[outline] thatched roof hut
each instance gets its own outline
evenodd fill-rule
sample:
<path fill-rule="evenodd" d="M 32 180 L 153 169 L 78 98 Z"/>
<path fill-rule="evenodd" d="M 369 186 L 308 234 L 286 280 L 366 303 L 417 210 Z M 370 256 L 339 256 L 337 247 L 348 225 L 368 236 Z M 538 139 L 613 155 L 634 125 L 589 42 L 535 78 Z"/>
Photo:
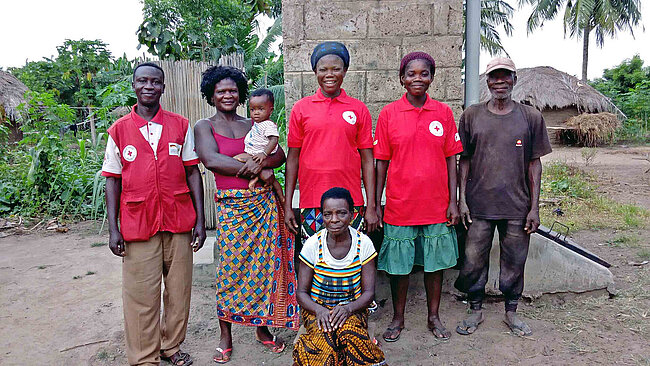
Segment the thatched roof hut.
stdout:
<path fill-rule="evenodd" d="M 22 82 L 9 73 L 0 70 L 0 121 L 6 119 L 13 122 L 17 121 L 19 117 L 19 114 L 16 108 L 24 101 L 24 94 L 28 89 Z"/>
<path fill-rule="evenodd" d="M 9 73 L 0 70 L 0 123 L 6 123 L 9 128 L 9 132 L 8 141 L 13 142 L 21 140 L 23 137 L 22 131 L 18 122 L 20 115 L 17 108 L 20 104 L 24 102 L 24 95 L 28 88 L 18 79 Z"/>

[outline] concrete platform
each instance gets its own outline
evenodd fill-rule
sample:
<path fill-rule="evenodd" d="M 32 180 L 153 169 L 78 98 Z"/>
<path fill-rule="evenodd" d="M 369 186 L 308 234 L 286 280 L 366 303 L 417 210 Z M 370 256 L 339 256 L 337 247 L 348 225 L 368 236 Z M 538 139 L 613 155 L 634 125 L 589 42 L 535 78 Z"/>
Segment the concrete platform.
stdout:
<path fill-rule="evenodd" d="M 524 274 L 524 297 L 536 297 L 544 293 L 555 293 L 568 292 L 579 293 L 600 290 L 605 290 L 614 294 L 614 277 L 610 270 L 604 266 L 555 242 L 555 241 L 536 233 L 531 236 L 529 251 Z M 490 255 L 490 266 L 486 288 L 486 293 L 496 295 L 500 294 L 499 288 L 499 257 L 500 253 L 498 235 L 496 232 Z M 458 275 L 458 270 L 446 270 L 444 289 L 453 292 L 458 292 L 453 287 L 453 283 Z M 571 241 L 571 245 L 579 245 Z"/>

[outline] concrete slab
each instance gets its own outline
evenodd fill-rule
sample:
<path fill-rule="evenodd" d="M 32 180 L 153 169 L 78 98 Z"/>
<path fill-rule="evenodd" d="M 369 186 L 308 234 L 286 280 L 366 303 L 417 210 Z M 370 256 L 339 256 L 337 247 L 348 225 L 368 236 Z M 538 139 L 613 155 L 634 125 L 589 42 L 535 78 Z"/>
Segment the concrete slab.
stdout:
<path fill-rule="evenodd" d="M 206 240 L 203 247 L 198 252 L 194 253 L 193 262 L 193 274 L 194 278 L 211 278 L 213 282 L 216 274 L 216 265 L 215 258 L 219 258 L 217 256 L 215 242 L 215 231 L 208 231 Z"/>
<path fill-rule="evenodd" d="M 212 236 L 207 238 L 203 246 L 198 252 L 194 253 L 193 260 L 193 265 L 197 265 L 214 264 L 214 246 L 215 238 L 216 237 Z"/>
<path fill-rule="evenodd" d="M 579 293 L 600 290 L 605 290 L 614 294 L 614 278 L 609 269 L 535 232 L 531 237 L 528 257 L 524 274 L 524 296 L 535 297 L 545 293 L 553 293 L 570 292 Z M 500 253 L 498 235 L 495 232 L 490 258 L 490 266 L 486 288 L 486 293 L 496 295 L 500 294 L 499 288 L 499 257 Z M 445 289 L 452 292 L 458 292 L 453 287 L 453 283 L 458 275 L 458 270 L 447 270 L 445 274 Z"/>

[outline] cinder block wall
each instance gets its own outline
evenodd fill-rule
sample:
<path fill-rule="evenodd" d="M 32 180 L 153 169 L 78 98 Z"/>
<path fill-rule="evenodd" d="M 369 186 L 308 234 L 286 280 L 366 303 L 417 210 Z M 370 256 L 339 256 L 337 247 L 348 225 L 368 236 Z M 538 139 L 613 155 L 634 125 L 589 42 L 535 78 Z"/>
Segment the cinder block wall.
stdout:
<path fill-rule="evenodd" d="M 463 92 L 461 80 L 461 53 L 463 20 L 462 15 L 462 0 L 342 0 L 283 0 L 283 36 L 285 79 L 285 89 L 287 117 L 294 103 L 302 97 L 313 94 L 318 87 L 309 59 L 314 46 L 323 41 L 335 40 L 344 43 L 351 53 L 351 63 L 343 87 L 349 95 L 365 102 L 372 115 L 374 124 L 382 107 L 399 98 L 404 92 L 398 78 L 399 62 L 404 55 L 413 51 L 425 51 L 434 57 L 437 66 L 434 81 L 429 91 L 432 98 L 445 102 L 451 106 L 458 118 L 461 112 Z"/>

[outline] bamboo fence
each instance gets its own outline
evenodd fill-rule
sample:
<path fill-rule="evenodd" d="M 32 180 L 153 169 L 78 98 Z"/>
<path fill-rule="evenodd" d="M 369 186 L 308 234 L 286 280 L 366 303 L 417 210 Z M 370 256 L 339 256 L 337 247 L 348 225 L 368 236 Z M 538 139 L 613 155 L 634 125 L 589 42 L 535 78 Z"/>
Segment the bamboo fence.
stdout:
<path fill-rule="evenodd" d="M 192 128 L 198 120 L 212 116 L 215 112 L 215 108 L 211 106 L 201 97 L 200 86 L 202 73 L 213 64 L 206 62 L 199 62 L 186 60 L 174 61 L 155 61 L 165 71 L 165 91 L 161 99 L 161 104 L 164 109 L 184 116 L 190 121 Z M 202 173 L 204 189 L 204 203 L 206 219 L 206 228 L 213 230 L 216 226 L 216 209 L 214 199 L 216 188 L 213 173 L 200 164 L 199 167 Z M 222 56 L 219 61 L 219 65 L 226 65 L 244 69 L 244 59 L 242 53 Z M 237 110 L 240 115 L 246 116 L 246 109 L 241 105 Z"/>

